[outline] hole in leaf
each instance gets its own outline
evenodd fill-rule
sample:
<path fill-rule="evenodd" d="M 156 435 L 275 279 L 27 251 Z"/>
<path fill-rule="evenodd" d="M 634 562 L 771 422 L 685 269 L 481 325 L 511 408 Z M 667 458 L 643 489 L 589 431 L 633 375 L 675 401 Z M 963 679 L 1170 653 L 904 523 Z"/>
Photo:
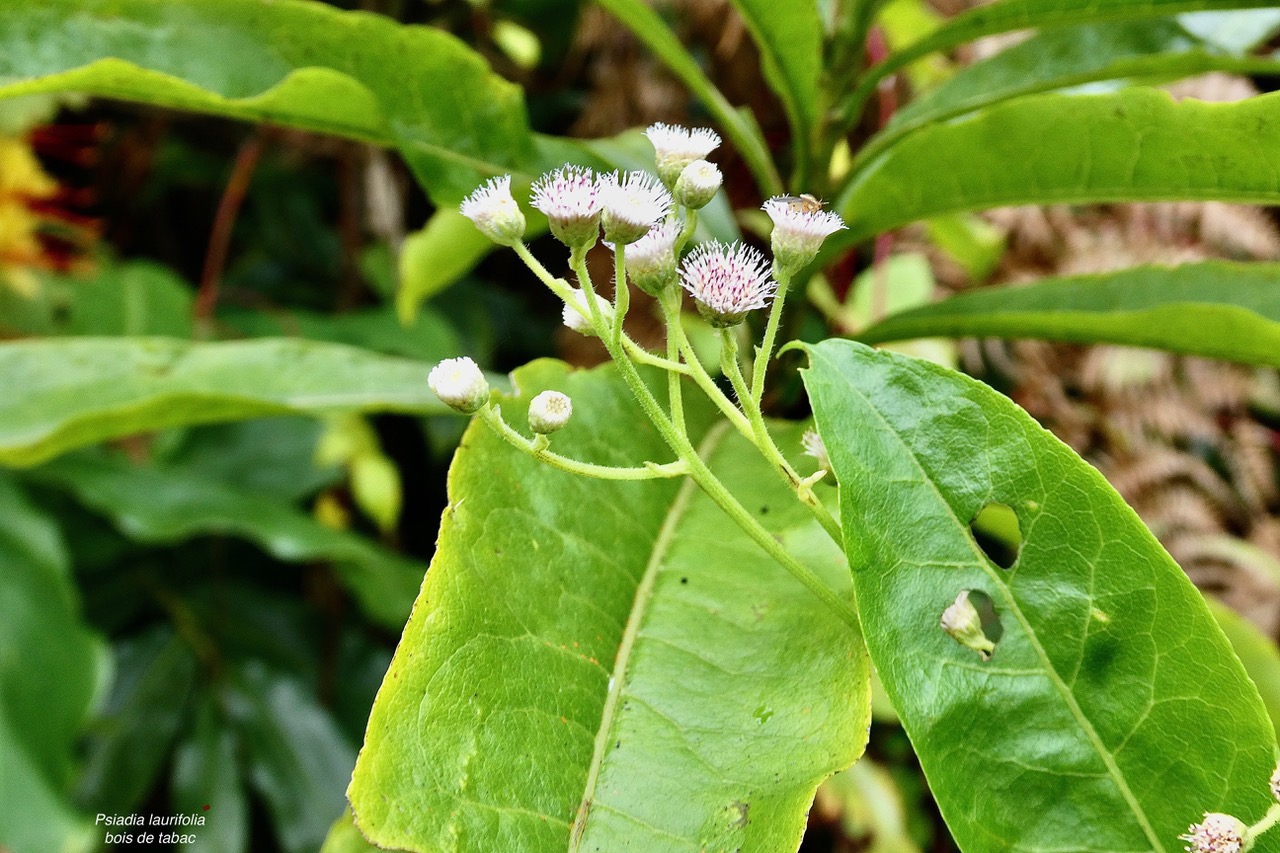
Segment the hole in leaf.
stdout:
<path fill-rule="evenodd" d="M 971 531 L 977 544 L 992 563 L 1004 569 L 1011 569 L 1017 561 L 1023 542 L 1017 513 L 1008 505 L 994 502 L 983 507 L 970 523 Z"/>

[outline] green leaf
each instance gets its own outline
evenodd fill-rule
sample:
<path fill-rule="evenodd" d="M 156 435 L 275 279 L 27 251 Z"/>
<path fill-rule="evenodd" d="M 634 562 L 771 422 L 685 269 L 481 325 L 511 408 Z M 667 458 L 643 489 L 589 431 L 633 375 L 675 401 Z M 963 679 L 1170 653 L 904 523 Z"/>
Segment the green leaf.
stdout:
<path fill-rule="evenodd" d="M 319 705 L 315 696 L 295 678 L 252 661 L 238 668 L 233 678 L 230 710 L 249 752 L 250 780 L 268 803 L 281 847 L 288 853 L 311 853 L 321 848 L 331 824 L 344 810 L 343 791 L 355 762 L 355 750 L 347 743 L 329 713 Z"/>
<path fill-rule="evenodd" d="M 859 83 L 864 89 L 874 85 L 875 81 L 931 53 L 943 51 L 988 35 L 1028 28 L 1045 29 L 1078 25 L 1169 17 L 1180 13 L 1197 11 L 1266 8 L 1274 5 L 1273 0 L 1002 0 L 961 13 L 927 36 L 907 46 L 867 72 Z"/>
<path fill-rule="evenodd" d="M 78 786 L 77 798 L 85 808 L 97 812 L 129 815 L 150 791 L 168 757 L 188 711 L 190 697 L 197 672 L 197 663 L 193 650 L 166 626 L 115 645 L 116 675 L 107 706 L 91 727 L 85 764 Z"/>
<path fill-rule="evenodd" d="M 165 428 L 301 412 L 388 411 L 438 415 L 450 411 L 427 389 L 428 364 L 376 355 L 351 347 L 297 340 L 262 340 L 203 344 L 164 338 L 85 338 L 71 340 L 33 340 L 0 344 L 0 375 L 23 393 L 0 408 L 0 464 L 23 466 L 36 464 L 73 448 L 131 434 Z"/>
<path fill-rule="evenodd" d="M 135 464 L 120 455 L 89 451 L 64 456 L 30 472 L 32 478 L 70 490 L 82 503 L 112 518 L 125 534 L 141 541 L 169 544 L 199 535 L 228 534 L 248 539 L 279 559 L 295 562 L 332 560 L 368 614 L 393 629 L 402 626 L 422 579 L 423 567 L 357 535 L 325 527 L 305 513 L 278 499 L 187 473 L 184 469 Z"/>
<path fill-rule="evenodd" d="M 349 808 L 331 827 L 322 847 L 319 853 L 379 853 L 383 848 L 376 847 L 367 841 L 355 824 Z"/>
<path fill-rule="evenodd" d="M 1226 636 L 1250 677 L 1258 689 L 1276 733 L 1280 736 L 1280 651 L 1275 642 L 1252 623 L 1215 599 L 1206 598 L 1206 604 Z"/>
<path fill-rule="evenodd" d="M 131 262 L 117 265 L 105 264 L 92 276 L 45 277 L 40 280 L 40 291 L 34 298 L 26 298 L 9 288 L 0 289 L 0 330 L 10 335 L 158 335 L 191 338 L 193 294 L 189 286 L 165 267 L 147 262 Z"/>
<path fill-rule="evenodd" d="M 374 308 L 336 315 L 297 309 L 291 309 L 268 313 L 258 311 L 232 310 L 218 312 L 218 320 L 243 335 L 251 337 L 299 337 L 313 340 L 348 344 L 376 352 L 413 358 L 432 363 L 454 355 L 464 349 L 457 331 L 447 319 L 434 311 L 422 311 L 406 322 L 402 322 L 390 308 Z M 478 233 L 469 219 L 466 226 Z"/>
<path fill-rule="evenodd" d="M 0 768 L 0 847 L 15 851 L 86 850 L 93 844 L 92 829 L 73 809 L 66 795 L 74 765 L 73 751 L 95 697 L 101 653 L 101 642 L 81 623 L 63 542 L 54 522 L 31 504 L 13 479 L 0 472 Z"/>
<path fill-rule="evenodd" d="M 768 558 L 692 485 L 669 481 L 611 482 L 568 476 L 518 454 L 477 421 L 468 432 L 450 472 L 450 502 L 432 569 L 375 705 L 349 794 L 359 827 L 378 845 L 415 850 L 668 850 L 795 849 L 817 784 L 861 753 L 869 717 L 868 673 L 859 638 Z M 558 452 L 606 465 L 668 460 L 669 454 L 611 368 L 579 372 L 544 360 L 516 372 L 523 395 L 502 402 L 508 421 L 521 424 L 529 398 L 541 388 L 559 388 L 574 399 L 574 419 L 553 440 Z M 691 430 L 702 437 L 702 456 L 768 528 L 836 589 L 847 591 L 848 575 L 838 551 L 744 442 L 718 428 L 704 434 L 707 411 L 690 411 Z M 798 429 L 782 427 L 783 446 L 798 447 Z"/>
<path fill-rule="evenodd" d="M 812 365 L 804 374 L 818 425 L 840 484 L 842 523 L 868 648 L 915 748 L 947 824 L 963 850 L 1181 850 L 1178 836 L 1205 811 L 1225 811 L 1251 823 L 1262 816 L 1271 800 L 1266 784 L 1275 764 L 1275 734 L 1255 689 L 1193 585 L 1103 478 L 1010 401 L 981 383 L 934 365 L 834 339 L 809 348 Z M 988 595 L 999 625 L 983 623 L 996 647 L 989 661 L 947 635 L 938 620 L 963 589 Z M 1001 569 L 986 556 L 970 532 L 970 520 L 991 503 L 1013 508 L 1024 540 L 1012 568 Z"/>
<path fill-rule="evenodd" d="M 798 0 L 788 3 L 779 3 L 774 0 L 732 0 L 760 51 L 765 78 L 782 103 L 792 130 L 792 144 L 797 160 L 807 157 L 811 137 L 819 122 L 819 82 L 823 69 L 823 25 L 815 0 Z"/>
<path fill-rule="evenodd" d="M 194 836 L 194 843 L 182 846 L 183 853 L 239 853 L 245 849 L 248 836 L 248 805 L 240 775 L 237 754 L 240 744 L 212 695 L 205 697 L 196 714 L 193 732 L 177 746 L 174 757 L 171 786 L 173 811 L 177 814 L 194 814 L 204 817 L 204 825 L 176 829 L 181 833 Z"/>
<path fill-rule="evenodd" d="M 1217 70 L 1245 74 L 1280 74 L 1280 62 L 1273 58 L 1243 57 L 1205 43 L 1172 19 L 1075 27 L 1040 33 L 985 60 L 966 67 L 945 82 L 898 110 L 883 131 L 858 154 L 857 163 L 866 163 L 910 132 L 1007 99 L 1106 80 L 1143 79 L 1171 80 Z"/>
<path fill-rule="evenodd" d="M 1280 173 L 1274 165 L 1280 154 L 1280 93 L 1234 103 L 1174 102 L 1166 92 L 1137 88 L 1100 96 L 1037 95 L 1006 102 L 949 123 L 925 127 L 904 138 L 854 176 L 835 205 L 850 227 L 834 244 L 845 246 L 909 222 L 950 212 L 1019 204 L 1182 199 L 1232 201 L 1267 204 L 1280 200 Z"/>
<path fill-rule="evenodd" d="M 870 343 L 938 336 L 1037 338 L 1082 342 L 1105 342 L 1164 349 L 1177 352 L 1280 367 L 1280 265 L 1215 261 L 1172 267 L 1149 266 L 1096 275 L 1043 280 L 1029 286 L 981 289 L 891 316 L 860 334 L 858 339 Z"/>
<path fill-rule="evenodd" d="M 236 118 L 294 126 L 397 147 L 437 203 L 456 202 L 487 177 L 522 168 L 533 152 L 521 91 L 492 72 L 485 60 L 453 36 L 437 29 L 402 25 L 379 15 L 341 12 L 321 3 L 292 0 L 204 0 L 196 4 L 174 0 L 51 0 L 35 4 L 20 0 L 0 1 L 0 98 L 35 93 L 72 91 Z"/>
<path fill-rule="evenodd" d="M 421 303 L 448 287 L 468 272 L 495 248 L 495 244 L 477 229 L 473 223 L 452 207 L 438 209 L 431 217 L 424 228 L 407 236 L 402 246 L 399 261 L 400 284 L 396 292 L 396 310 L 401 322 L 409 326 L 416 320 Z"/>

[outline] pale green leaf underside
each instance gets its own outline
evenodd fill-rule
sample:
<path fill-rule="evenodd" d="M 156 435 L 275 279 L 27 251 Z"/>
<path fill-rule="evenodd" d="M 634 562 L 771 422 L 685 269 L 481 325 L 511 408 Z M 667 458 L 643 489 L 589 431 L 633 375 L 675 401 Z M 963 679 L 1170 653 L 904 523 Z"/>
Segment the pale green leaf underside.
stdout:
<path fill-rule="evenodd" d="M 136 465 L 120 455 L 88 451 L 64 456 L 31 471 L 31 478 L 71 491 L 79 501 L 111 518 L 128 536 L 150 543 L 175 543 L 199 535 L 233 535 L 252 541 L 279 559 L 294 562 L 333 561 L 370 616 L 395 629 L 403 625 L 426 567 L 349 532 L 327 528 L 303 511 L 275 498 L 184 472 L 151 465 Z"/>
<path fill-rule="evenodd" d="M 1089 343 L 1102 342 L 1148 347 L 1234 361 L 1280 367 L 1280 264 L 1251 264 L 1215 261 L 1172 267 L 1149 266 L 1096 275 L 1043 280 L 1027 286 L 982 289 L 890 316 L 857 336 L 867 343 L 940 336 L 1039 338 Z"/>
<path fill-rule="evenodd" d="M 478 422 L 468 431 L 450 472 L 450 499 L 435 560 L 372 713 L 349 795 L 361 830 L 380 845 L 418 851 L 667 851 L 796 849 L 817 783 L 861 753 L 869 717 L 868 678 L 861 638 L 828 613 L 693 488 L 675 481 L 606 482 L 563 475 L 514 452 Z M 600 463 L 627 464 L 670 458 L 611 369 L 570 373 L 562 364 L 543 361 L 516 373 L 523 396 L 502 403 L 508 420 L 522 424 L 528 399 L 545 386 L 564 390 L 574 399 L 574 419 L 552 442 L 557 451 Z M 740 441 L 715 430 L 703 443 L 705 456 L 766 526 L 835 587 L 848 591 L 848 574 L 838 551 Z M 691 418 L 695 434 L 706 428 L 705 410 Z M 788 427 L 780 434 L 793 450 L 799 433 Z"/>
<path fill-rule="evenodd" d="M 1267 781 L 1274 767 L 1275 737 L 1261 701 L 1195 588 L 1103 478 L 1008 400 L 975 380 L 928 363 L 838 340 L 810 347 L 812 366 L 804 375 L 819 426 L 841 485 L 841 517 L 869 649 L 911 739 L 949 827 L 964 850 L 1179 851 L 1177 836 L 1205 811 L 1227 811 L 1254 822 L 1269 808 Z M 993 601 L 1004 632 L 989 662 L 951 639 L 938 624 L 945 607 L 964 589 L 985 591 Z M 969 532 L 968 521 L 993 500 L 1015 509 L 1025 540 L 1013 569 L 999 569 L 984 556 Z M 1278 849 L 1269 839 L 1254 849 Z"/>
<path fill-rule="evenodd" d="M 242 342 L 202 343 L 163 338 L 80 338 L 56 340 L 33 340 L 0 344 L 0 375 L 5 378 L 7 396 L 0 410 L 0 465 L 30 466 L 73 448 L 135 433 L 172 427 L 301 412 L 378 411 L 436 414 L 448 411 L 427 388 L 429 365 L 340 345 L 299 340 L 263 339 Z"/>
<path fill-rule="evenodd" d="M 1137 88 L 1099 96 L 1036 95 L 1005 102 L 948 123 L 927 126 L 909 135 L 864 168 L 842 194 L 836 205 L 849 226 L 839 242 L 848 244 L 916 220 L 950 212 L 1017 204 L 1182 199 L 1273 203 L 1280 199 L 1280 94 L 1262 96 L 1236 103 L 1174 102 L 1166 92 Z"/>
<path fill-rule="evenodd" d="M 427 27 L 405 26 L 383 16 L 338 11 L 324 4 L 294 0 L 207 0 L 195 3 L 172 0 L 0 0 L 0 97 L 46 92 L 79 92 L 255 121 L 267 121 L 396 146 L 437 201 L 454 203 L 486 177 L 522 166 L 533 151 L 521 91 L 492 72 L 483 58 L 448 33 Z"/>

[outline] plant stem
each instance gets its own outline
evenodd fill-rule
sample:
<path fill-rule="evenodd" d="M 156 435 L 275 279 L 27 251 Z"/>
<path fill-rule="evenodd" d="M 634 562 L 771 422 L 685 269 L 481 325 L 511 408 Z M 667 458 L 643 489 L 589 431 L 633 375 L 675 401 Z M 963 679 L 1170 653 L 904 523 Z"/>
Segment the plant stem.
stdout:
<path fill-rule="evenodd" d="M 506 423 L 497 407 L 487 405 L 480 413 L 483 419 L 492 429 L 516 448 L 552 466 L 570 473 L 606 480 L 621 480 L 630 481 L 669 478 L 682 476 L 688 473 L 688 464 L 681 460 L 663 464 L 647 462 L 641 467 L 619 467 L 598 465 L 574 460 L 546 449 L 545 436 L 538 436 L 545 441 L 530 440 Z"/>
<path fill-rule="evenodd" d="M 775 276 L 778 285 L 771 307 L 762 343 L 757 352 L 754 368 L 754 373 L 750 393 L 752 399 L 759 406 L 763 392 L 766 373 L 776 342 L 783 306 L 792 275 L 775 272 Z"/>
<path fill-rule="evenodd" d="M 622 341 L 624 348 L 633 361 L 662 369 L 671 373 L 691 376 L 693 372 L 689 365 L 681 363 L 677 360 L 677 356 L 672 356 L 669 349 L 669 358 L 663 358 L 647 351 L 633 340 L 624 335 Z M 591 317 L 586 318 L 589 322 Z"/>
<path fill-rule="evenodd" d="M 659 301 L 668 331 L 666 340 L 667 360 L 675 362 L 680 358 L 678 338 L 672 330 L 673 325 L 680 324 L 680 290 L 672 289 L 661 295 Z M 669 408 L 674 427 L 680 434 L 687 434 L 682 396 L 681 377 L 675 373 L 668 373 L 668 386 Z"/>
<path fill-rule="evenodd" d="M 630 293 L 625 274 L 625 245 L 620 242 L 615 245 L 615 309 L 611 334 L 612 343 L 616 347 L 620 347 L 623 321 L 629 306 L 629 299 Z"/>
<path fill-rule="evenodd" d="M 740 433 L 746 437 L 752 437 L 750 424 L 740 410 L 728 399 L 698 360 L 680 322 L 680 315 L 678 305 L 668 314 L 664 304 L 664 311 L 669 337 L 674 335 L 680 352 L 683 356 L 694 380 L 698 385 Z"/>
<path fill-rule="evenodd" d="M 565 280 L 554 276 L 537 260 L 522 242 L 516 242 L 512 248 L 536 276 L 554 293 L 567 303 L 572 304 L 574 300 L 571 288 Z M 596 314 L 600 313 L 593 299 L 587 299 L 589 310 L 594 308 Z"/>

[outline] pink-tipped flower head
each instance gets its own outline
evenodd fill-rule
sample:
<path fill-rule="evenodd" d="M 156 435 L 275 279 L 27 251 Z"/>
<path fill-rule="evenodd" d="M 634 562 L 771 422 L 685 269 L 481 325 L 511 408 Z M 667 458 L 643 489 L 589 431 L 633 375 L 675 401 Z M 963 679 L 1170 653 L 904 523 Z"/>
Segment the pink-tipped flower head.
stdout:
<path fill-rule="evenodd" d="M 666 221 L 653 227 L 639 240 L 629 246 L 625 255 L 626 272 L 632 283 L 648 294 L 656 296 L 679 283 L 675 245 L 681 231 L 681 223 L 674 221 Z"/>
<path fill-rule="evenodd" d="M 594 244 L 598 234 L 603 202 L 597 180 L 590 169 L 569 165 L 543 175 L 532 186 L 531 205 L 547 217 L 552 235 L 572 249 L 585 249 Z"/>
<path fill-rule="evenodd" d="M 723 177 L 718 167 L 706 160 L 696 160 L 684 168 L 675 184 L 673 195 L 679 203 L 690 209 L 697 210 L 708 204 L 722 186 Z"/>
<path fill-rule="evenodd" d="M 657 122 L 644 132 L 655 149 L 655 161 L 659 177 L 668 188 L 673 188 L 685 167 L 697 160 L 703 160 L 722 143 L 717 134 L 706 128 L 689 128 Z"/>
<path fill-rule="evenodd" d="M 490 180 L 467 197 L 460 205 L 460 212 L 472 221 L 481 232 L 499 245 L 512 246 L 522 240 L 525 230 L 525 218 L 511 194 L 510 187 L 511 178 L 508 174 Z"/>
<path fill-rule="evenodd" d="M 1188 842 L 1185 849 L 1188 853 L 1239 853 L 1243 850 L 1248 829 L 1240 820 L 1230 815 L 1218 813 L 1206 813 L 1201 822 L 1190 826 L 1187 833 L 1179 837 Z"/>
<path fill-rule="evenodd" d="M 780 196 L 769 199 L 762 207 L 774 223 L 771 240 L 775 261 L 775 267 L 779 275 L 791 275 L 813 260 L 827 237 L 847 226 L 837 214 L 821 210 L 821 203 L 810 196 Z"/>
<path fill-rule="evenodd" d="M 629 244 L 635 242 L 645 235 L 654 224 L 665 218 L 671 208 L 672 202 L 670 194 L 651 174 L 641 171 L 633 171 L 622 175 L 614 174 L 603 176 L 600 180 L 600 191 L 603 202 L 602 219 L 605 239 L 616 244 Z"/>
<path fill-rule="evenodd" d="M 741 243 L 732 246 L 717 242 L 710 242 L 696 247 L 685 260 L 680 272 L 681 283 L 695 298 L 700 312 L 712 325 L 722 328 L 732 326 L 742 322 L 749 311 L 767 306 L 777 287 L 776 283 L 770 278 L 768 263 L 760 252 Z"/>

